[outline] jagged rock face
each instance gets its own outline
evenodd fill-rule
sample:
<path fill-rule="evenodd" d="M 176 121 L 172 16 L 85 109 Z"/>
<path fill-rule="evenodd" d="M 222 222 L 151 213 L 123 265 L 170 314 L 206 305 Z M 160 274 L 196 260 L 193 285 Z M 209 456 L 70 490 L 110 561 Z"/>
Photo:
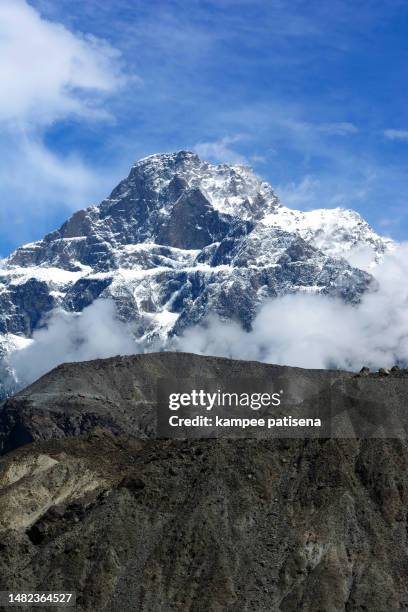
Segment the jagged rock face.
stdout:
<path fill-rule="evenodd" d="M 7 290 L 0 293 L 0 311 L 7 315 L 0 318 L 0 333 L 22 334 L 29 337 L 39 322 L 42 316 L 52 309 L 55 304 L 55 300 L 50 293 L 48 284 L 35 278 L 30 278 L 24 283 L 9 284 Z"/>
<path fill-rule="evenodd" d="M 344 259 L 351 250 L 358 247 L 370 248 L 377 259 L 390 246 L 389 242 L 376 235 L 358 215 L 349 211 L 318 211 L 319 223 L 311 214 L 288 210 L 281 206 L 271 187 L 243 166 L 211 165 L 192 153 L 183 151 L 173 154 L 154 155 L 136 163 L 129 174 L 99 206 L 79 211 L 57 230 L 47 235 L 43 240 L 23 246 L 10 255 L 0 269 L 0 344 L 14 335 L 18 338 L 29 338 L 48 312 L 57 307 L 79 312 L 98 298 L 113 298 L 120 318 L 133 324 L 137 340 L 145 344 L 165 346 L 171 336 L 177 334 L 211 314 L 238 319 L 248 330 L 263 300 L 289 293 L 307 292 L 338 296 L 351 303 L 357 302 L 370 285 L 372 278 L 369 274 L 351 265 Z"/>
<path fill-rule="evenodd" d="M 406 608 L 408 564 L 406 506 L 408 499 L 408 455 L 406 445 L 399 441 L 213 441 L 138 441 L 91 435 L 88 439 L 69 439 L 31 445 L 1 460 L 0 530 L 1 536 L 0 585 L 3 590 L 29 590 L 76 591 L 78 612 L 101 610 L 161 612 L 176 609 L 194 612 L 220 610 L 247 611 L 314 612 L 327 611 L 372 612 L 398 610 Z"/>
<path fill-rule="evenodd" d="M 58 230 L 46 236 L 43 241 L 24 246 L 11 255 L 7 264 L 27 267 L 47 264 L 67 270 L 77 270 L 84 266 L 91 266 L 94 271 L 104 271 L 117 268 L 116 257 L 123 246 L 150 243 L 165 245 L 183 249 L 200 249 L 220 239 L 227 233 L 233 218 L 251 219 L 263 216 L 278 206 L 278 201 L 271 187 L 256 177 L 244 167 L 214 166 L 202 161 L 193 153 L 181 152 L 176 154 L 151 156 L 137 163 L 132 169 L 128 177 L 115 188 L 108 199 L 99 206 L 77 212 Z"/>

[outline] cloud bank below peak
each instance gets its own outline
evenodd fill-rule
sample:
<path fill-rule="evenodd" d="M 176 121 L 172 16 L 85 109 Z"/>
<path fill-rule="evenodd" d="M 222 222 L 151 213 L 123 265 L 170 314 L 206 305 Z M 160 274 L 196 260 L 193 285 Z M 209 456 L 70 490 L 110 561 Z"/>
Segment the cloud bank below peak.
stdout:
<path fill-rule="evenodd" d="M 408 272 L 408 244 L 402 244 L 394 251 L 389 253 L 375 270 L 376 288 L 363 296 L 361 303 L 355 306 L 321 295 L 288 295 L 265 302 L 254 321 L 251 332 L 244 331 L 238 323 L 222 321 L 214 317 L 210 318 L 203 324 L 187 330 L 183 336 L 175 340 L 174 346 L 179 350 L 201 354 L 259 361 L 308 368 L 338 368 L 358 371 L 364 364 L 374 368 L 389 367 L 398 362 L 408 365 L 408 290 L 405 283 Z"/>
<path fill-rule="evenodd" d="M 34 332 L 33 337 L 29 343 L 18 349 L 11 352 L 8 364 L 14 373 L 20 387 L 29 384 L 44 374 L 62 363 L 84 361 L 94 359 L 106 358 L 120 354 L 131 354 L 141 351 L 133 338 L 129 326 L 117 319 L 114 303 L 107 299 L 99 299 L 83 310 L 81 314 L 68 312 L 61 310 L 54 310 L 44 322 L 44 326 Z"/>
<path fill-rule="evenodd" d="M 98 299 L 80 313 L 70 313 L 60 310 L 53 311 L 34 334 L 28 345 L 21 346 L 10 353 L 8 363 L 15 374 L 20 386 L 28 384 L 49 370 L 66 361 L 78 361 L 157 350 L 172 350 L 309 368 L 336 368 L 357 371 L 365 364 L 372 368 L 389 367 L 396 363 L 408 365 L 408 291 L 405 280 L 408 274 L 408 244 L 400 244 L 397 249 L 389 253 L 375 269 L 376 284 L 371 291 L 365 294 L 359 304 L 353 305 L 322 295 L 295 294 L 272 299 L 264 302 L 253 322 L 251 331 L 245 331 L 237 322 L 220 320 L 213 315 L 201 324 L 190 327 L 181 336 L 171 337 L 166 344 L 158 342 L 145 347 L 134 340 L 131 327 L 118 319 L 114 302 L 108 299 Z"/>

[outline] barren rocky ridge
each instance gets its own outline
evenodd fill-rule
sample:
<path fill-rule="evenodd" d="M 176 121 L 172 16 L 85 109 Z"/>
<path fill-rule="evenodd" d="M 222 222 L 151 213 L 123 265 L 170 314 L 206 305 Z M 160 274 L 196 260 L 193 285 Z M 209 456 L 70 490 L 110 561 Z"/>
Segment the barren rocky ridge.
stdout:
<path fill-rule="evenodd" d="M 235 375 L 296 381 L 303 392 L 329 387 L 337 392 L 350 419 L 367 401 L 374 413 L 406 409 L 407 373 L 403 370 L 388 376 L 358 376 L 350 373 L 297 369 L 189 355 L 165 353 L 63 365 L 6 402 L 0 407 L 0 428 L 4 456 L 0 462 L 0 589 L 77 590 L 77 610 L 203 611 L 356 611 L 385 612 L 408 609 L 408 544 L 407 540 L 408 452 L 405 433 L 398 439 L 253 439 L 169 440 L 155 438 L 153 418 L 157 377 L 194 372 L 224 380 Z M 328 396 L 318 392 L 322 411 Z"/>

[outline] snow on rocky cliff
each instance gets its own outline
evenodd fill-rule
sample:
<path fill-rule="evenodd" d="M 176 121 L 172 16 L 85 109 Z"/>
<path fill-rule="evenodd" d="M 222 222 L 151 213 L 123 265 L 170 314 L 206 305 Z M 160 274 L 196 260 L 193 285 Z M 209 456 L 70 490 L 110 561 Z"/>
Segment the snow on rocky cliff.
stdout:
<path fill-rule="evenodd" d="M 236 319 L 248 330 L 261 304 L 265 299 L 290 293 L 309 292 L 339 297 L 355 304 L 370 285 L 372 267 L 393 245 L 391 240 L 380 237 L 354 210 L 326 209 L 303 212 L 289 209 L 281 205 L 271 186 L 259 178 L 248 167 L 210 164 L 191 152 L 181 151 L 176 153 L 152 155 L 137 162 L 128 175 L 100 205 L 77 212 L 59 228 L 38 241 L 20 247 L 5 260 L 0 268 L 0 344 L 5 354 L 12 338 L 29 339 L 49 312 L 58 307 L 69 311 L 80 312 L 98 298 L 112 298 L 115 302 L 119 318 L 130 323 L 137 341 L 147 344 L 158 341 L 162 347 L 173 334 L 178 334 L 213 313 L 225 319 Z"/>

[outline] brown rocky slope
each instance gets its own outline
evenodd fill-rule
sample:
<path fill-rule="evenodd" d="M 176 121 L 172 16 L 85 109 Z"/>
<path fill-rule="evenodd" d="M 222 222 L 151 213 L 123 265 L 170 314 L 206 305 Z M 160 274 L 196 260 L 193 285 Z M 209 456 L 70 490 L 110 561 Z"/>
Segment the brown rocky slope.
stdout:
<path fill-rule="evenodd" d="M 267 365 L 192 356 L 160 354 L 61 366 L 23 392 L 7 401 L 0 410 L 4 457 L 0 461 L 0 590 L 77 591 L 76 611 L 155 611 L 314 612 L 360 611 L 385 612 L 408 609 L 408 451 L 406 439 L 239 439 L 177 440 L 155 439 L 152 422 L 156 377 L 189 367 L 221 378 L 250 371 L 286 378 L 292 373 L 303 390 L 322 381 L 340 389 L 348 412 L 358 409 L 357 390 L 376 409 L 405 410 L 408 379 L 403 371 L 384 379 L 375 377 L 355 378 L 349 373 L 283 369 Z"/>

